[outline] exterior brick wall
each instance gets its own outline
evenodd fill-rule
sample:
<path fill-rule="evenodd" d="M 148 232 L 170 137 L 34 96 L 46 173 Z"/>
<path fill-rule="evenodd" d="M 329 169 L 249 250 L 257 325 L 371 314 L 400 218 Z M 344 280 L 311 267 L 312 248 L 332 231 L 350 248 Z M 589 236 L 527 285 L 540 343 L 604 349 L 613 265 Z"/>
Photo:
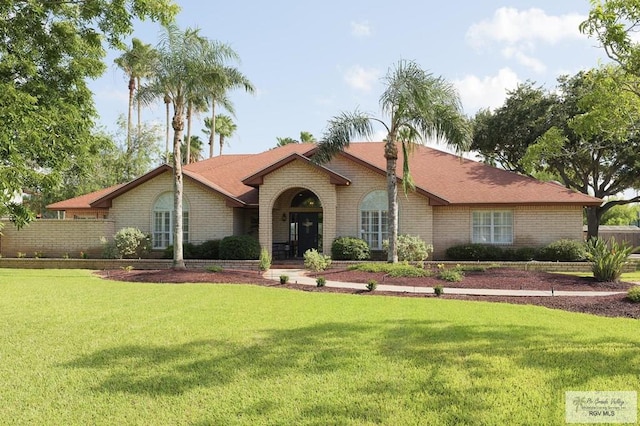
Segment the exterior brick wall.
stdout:
<path fill-rule="evenodd" d="M 560 239 L 570 239 L 582 241 L 582 208 L 578 206 L 486 206 L 479 208 L 464 206 L 435 206 L 433 223 L 434 235 L 434 259 L 444 259 L 446 248 L 455 245 L 471 243 L 472 233 L 472 212 L 482 210 L 509 210 L 513 212 L 513 229 L 514 243 L 509 247 L 540 247 Z"/>
<path fill-rule="evenodd" d="M 65 220 L 43 219 L 34 221 L 27 226 L 19 230 L 9 222 L 5 222 L 5 226 L 0 237 L 0 256 L 5 257 L 16 257 L 18 252 L 25 253 L 28 257 L 33 257 L 35 252 L 41 252 L 44 257 L 61 257 L 66 254 L 72 257 L 80 257 L 81 251 L 92 257 L 100 257 L 102 253 L 101 237 L 112 238 L 115 232 L 115 222 L 111 220 Z"/>
<path fill-rule="evenodd" d="M 233 208 L 227 206 L 224 199 L 190 180 L 185 178 L 183 194 L 183 202 L 189 206 L 189 241 L 193 243 L 200 243 L 207 240 L 221 239 L 234 233 L 234 217 Z M 151 234 L 153 227 L 153 207 L 157 199 L 163 194 L 173 190 L 173 180 L 170 172 L 166 172 L 120 196 L 113 200 L 110 217 L 116 224 L 116 230 L 126 227 L 135 227 L 147 234 Z"/>

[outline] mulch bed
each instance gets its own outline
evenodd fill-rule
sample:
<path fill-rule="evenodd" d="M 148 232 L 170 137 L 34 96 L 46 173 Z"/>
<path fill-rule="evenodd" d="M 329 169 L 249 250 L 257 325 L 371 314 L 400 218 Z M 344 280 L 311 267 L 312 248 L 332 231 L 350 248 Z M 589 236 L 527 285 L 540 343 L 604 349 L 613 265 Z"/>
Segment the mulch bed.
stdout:
<path fill-rule="evenodd" d="M 432 287 L 439 284 L 445 287 L 481 288 L 526 290 L 585 291 L 625 291 L 635 284 L 622 282 L 618 283 L 599 283 L 592 278 L 588 278 L 534 271 L 526 271 L 504 268 L 496 268 L 481 272 L 467 272 L 463 281 L 458 283 L 446 282 L 433 277 L 411 278 L 391 278 L 382 273 L 370 273 L 340 269 L 332 269 L 319 274 L 330 281 L 339 281 L 363 283 L 363 289 L 338 289 L 326 287 L 319 288 L 314 286 L 293 284 L 280 285 L 279 282 L 263 278 L 261 274 L 255 271 L 227 270 L 215 273 L 199 270 L 177 271 L 169 270 L 108 270 L 96 272 L 100 276 L 108 279 L 131 282 L 164 283 L 248 283 L 256 285 L 293 289 L 316 292 L 333 292 L 368 295 L 382 295 L 400 297 L 437 297 L 433 295 L 376 291 L 367 292 L 364 285 L 374 278 L 379 284 L 398 285 L 406 285 L 418 287 Z M 640 319 L 640 304 L 630 302 L 625 295 L 580 297 L 576 296 L 529 297 L 477 296 L 449 295 L 445 294 L 439 297 L 446 299 L 451 299 L 537 305 L 555 309 L 612 317 L 622 317 Z"/>

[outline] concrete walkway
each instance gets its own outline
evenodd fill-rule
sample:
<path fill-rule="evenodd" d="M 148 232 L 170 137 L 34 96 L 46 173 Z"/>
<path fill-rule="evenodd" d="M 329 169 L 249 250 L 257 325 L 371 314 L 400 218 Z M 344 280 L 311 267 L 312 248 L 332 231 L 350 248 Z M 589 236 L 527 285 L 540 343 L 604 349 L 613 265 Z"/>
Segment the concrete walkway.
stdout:
<path fill-rule="evenodd" d="M 462 288 L 454 288 L 444 287 L 444 294 L 470 295 L 487 296 L 583 296 L 587 297 L 600 296 L 607 296 L 619 294 L 627 294 L 623 291 L 555 291 L 521 290 L 484 289 Z M 306 276 L 304 269 L 270 269 L 262 275 L 268 279 L 279 281 L 280 275 L 287 275 L 289 278 L 289 283 L 317 286 L 315 278 Z M 431 287 L 419 287 L 409 286 L 387 285 L 379 283 L 376 290 L 403 293 L 430 294 L 434 294 L 434 289 Z M 366 289 L 366 284 L 332 281 L 327 280 L 325 286 L 328 287 L 350 289 L 358 289 L 362 290 Z"/>

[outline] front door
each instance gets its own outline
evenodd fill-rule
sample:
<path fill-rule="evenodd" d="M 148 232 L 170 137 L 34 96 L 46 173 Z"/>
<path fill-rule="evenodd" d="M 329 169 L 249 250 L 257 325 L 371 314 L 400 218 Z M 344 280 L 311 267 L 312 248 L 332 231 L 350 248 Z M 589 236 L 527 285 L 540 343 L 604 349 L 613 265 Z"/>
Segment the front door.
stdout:
<path fill-rule="evenodd" d="M 298 245 L 297 256 L 301 258 L 308 249 L 318 249 L 318 224 L 319 214 L 317 213 L 297 213 Z"/>

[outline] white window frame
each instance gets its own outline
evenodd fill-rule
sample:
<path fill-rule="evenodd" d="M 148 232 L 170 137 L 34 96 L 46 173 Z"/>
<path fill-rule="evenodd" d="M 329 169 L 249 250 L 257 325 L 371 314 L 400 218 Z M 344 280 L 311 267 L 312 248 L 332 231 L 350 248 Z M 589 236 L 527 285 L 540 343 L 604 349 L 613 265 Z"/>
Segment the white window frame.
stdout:
<path fill-rule="evenodd" d="M 173 244 L 173 232 L 175 220 L 175 216 L 173 206 L 173 192 L 165 192 L 158 197 L 154 204 L 152 214 L 152 248 L 155 250 L 162 250 Z M 189 204 L 187 200 L 183 198 L 183 243 L 189 242 Z"/>
<path fill-rule="evenodd" d="M 388 239 L 388 199 L 387 192 L 383 190 L 376 190 L 369 193 L 365 196 L 360 204 L 359 215 L 360 233 L 360 237 L 366 241 L 371 249 L 376 250 L 383 250 L 383 240 Z"/>
<path fill-rule="evenodd" d="M 514 238 L 514 215 L 512 210 L 480 210 L 472 212 L 471 223 L 471 239 L 472 243 L 499 245 L 508 245 L 513 244 Z"/>

